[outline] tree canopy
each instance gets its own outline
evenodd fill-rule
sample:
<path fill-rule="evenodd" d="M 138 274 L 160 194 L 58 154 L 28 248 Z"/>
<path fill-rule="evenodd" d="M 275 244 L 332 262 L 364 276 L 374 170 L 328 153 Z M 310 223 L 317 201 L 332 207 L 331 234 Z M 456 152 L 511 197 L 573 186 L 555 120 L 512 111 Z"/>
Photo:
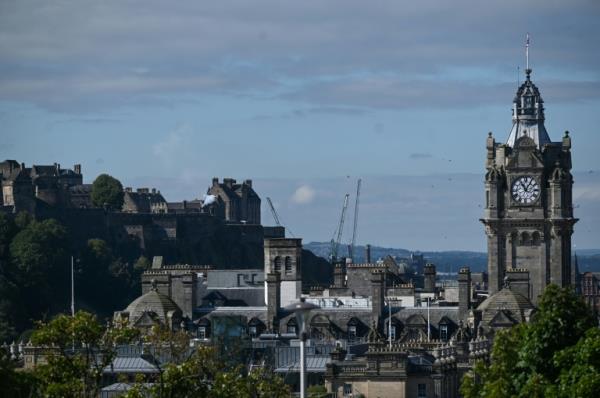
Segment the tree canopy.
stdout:
<path fill-rule="evenodd" d="M 591 310 L 571 288 L 560 288 L 555 285 L 549 285 L 545 290 L 540 300 L 538 311 L 531 323 L 518 325 L 508 330 L 499 332 L 495 337 L 489 364 L 480 362 L 475 365 L 473 371 L 465 375 L 461 388 L 462 395 L 467 398 L 485 397 L 487 398 L 514 397 L 589 397 L 600 388 L 600 331 Z"/>
<path fill-rule="evenodd" d="M 93 205 L 99 207 L 107 207 L 114 210 L 120 210 L 122 207 L 124 199 L 123 186 L 119 180 L 107 174 L 100 174 L 95 180 L 92 186 L 91 197 Z"/>

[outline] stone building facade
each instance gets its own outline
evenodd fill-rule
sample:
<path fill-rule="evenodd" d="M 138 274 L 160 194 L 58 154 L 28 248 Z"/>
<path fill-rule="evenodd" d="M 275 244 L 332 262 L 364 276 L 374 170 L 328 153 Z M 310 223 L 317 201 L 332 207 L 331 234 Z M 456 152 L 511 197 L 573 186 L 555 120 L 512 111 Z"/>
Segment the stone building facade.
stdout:
<path fill-rule="evenodd" d="M 571 237 L 576 220 L 573 216 L 571 162 L 571 139 L 567 131 L 560 142 L 552 142 L 544 126 L 545 119 L 543 101 L 538 89 L 531 80 L 531 70 L 527 69 L 525 82 L 519 88 L 513 103 L 513 126 L 506 144 L 497 143 L 491 133 L 487 139 L 487 150 L 485 186 L 485 213 L 482 221 L 485 226 L 488 248 L 489 292 L 493 294 L 501 289 L 507 271 L 515 268 L 528 270 L 531 281 L 530 290 L 526 296 L 534 302 L 550 282 L 564 287 L 575 282 L 575 273 L 571 266 Z"/>
<path fill-rule="evenodd" d="M 225 177 L 221 183 L 218 178 L 213 178 L 211 187 L 208 190 L 207 195 L 213 195 L 219 199 L 214 206 L 222 205 L 224 218 L 226 221 L 235 222 L 244 222 L 250 224 L 261 224 L 260 198 L 253 188 L 252 184 L 252 180 L 245 180 L 241 183 L 237 183 L 235 179 Z"/>
<path fill-rule="evenodd" d="M 81 165 L 77 164 L 71 169 L 64 169 L 57 163 L 50 165 L 33 165 L 27 168 L 24 163 L 19 163 L 14 160 L 6 160 L 0 163 L 0 178 L 2 189 L 2 196 L 0 203 L 4 208 L 11 208 L 12 212 L 25 211 L 34 213 L 38 205 L 70 207 L 70 188 L 82 185 Z"/>

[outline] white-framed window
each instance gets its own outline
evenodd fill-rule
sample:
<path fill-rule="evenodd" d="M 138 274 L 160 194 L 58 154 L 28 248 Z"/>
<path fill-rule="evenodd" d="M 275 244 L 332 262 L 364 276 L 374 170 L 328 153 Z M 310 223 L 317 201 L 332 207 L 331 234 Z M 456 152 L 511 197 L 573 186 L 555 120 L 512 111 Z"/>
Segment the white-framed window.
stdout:
<path fill-rule="evenodd" d="M 440 325 L 440 339 L 443 341 L 447 341 L 448 339 L 448 326 L 446 325 Z"/>
<path fill-rule="evenodd" d="M 418 384 L 418 398 L 425 398 L 427 397 L 427 393 L 426 384 Z"/>
<path fill-rule="evenodd" d="M 249 326 L 248 331 L 249 335 L 253 337 L 255 337 L 257 334 L 257 327 L 255 326 Z"/>
<path fill-rule="evenodd" d="M 296 326 L 294 325 L 288 325 L 287 328 L 287 333 L 290 334 L 296 334 Z"/>
<path fill-rule="evenodd" d="M 206 339 L 207 335 L 206 331 L 206 327 L 202 326 L 199 326 L 197 332 L 197 337 L 201 339 Z"/>
<path fill-rule="evenodd" d="M 351 397 L 353 392 L 352 384 L 350 383 L 344 383 L 343 389 L 343 393 L 344 397 Z"/>

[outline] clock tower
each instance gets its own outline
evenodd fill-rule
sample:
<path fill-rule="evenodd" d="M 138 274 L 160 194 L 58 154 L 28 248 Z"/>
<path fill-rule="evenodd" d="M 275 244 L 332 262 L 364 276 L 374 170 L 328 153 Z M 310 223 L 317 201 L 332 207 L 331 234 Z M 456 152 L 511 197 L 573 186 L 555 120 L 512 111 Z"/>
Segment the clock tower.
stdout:
<path fill-rule="evenodd" d="M 571 162 L 571 139 L 566 131 L 561 142 L 552 142 L 544 126 L 544 106 L 539 90 L 531 81 L 531 70 L 527 68 L 525 81 L 519 88 L 513 102 L 512 113 L 512 128 L 506 143 L 497 143 L 490 132 L 487 141 L 485 188 L 485 214 L 482 220 L 487 237 L 488 251 L 488 267 L 490 295 L 500 290 L 511 270 L 527 271 L 529 275 L 529 299 L 535 303 L 545 287 L 551 283 L 564 286 L 574 283 L 575 275 L 571 265 L 571 236 L 577 219 L 573 218 Z"/>

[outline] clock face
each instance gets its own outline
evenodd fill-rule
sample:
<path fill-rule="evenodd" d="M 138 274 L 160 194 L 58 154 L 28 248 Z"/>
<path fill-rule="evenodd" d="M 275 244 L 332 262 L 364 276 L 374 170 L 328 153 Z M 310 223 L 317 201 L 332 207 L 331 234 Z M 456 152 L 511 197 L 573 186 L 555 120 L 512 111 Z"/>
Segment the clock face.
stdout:
<path fill-rule="evenodd" d="M 512 196 L 515 201 L 522 204 L 531 204 L 536 202 L 540 195 L 540 189 L 539 185 L 536 180 L 532 177 L 528 176 L 523 176 L 518 178 L 513 182 L 512 187 Z"/>

